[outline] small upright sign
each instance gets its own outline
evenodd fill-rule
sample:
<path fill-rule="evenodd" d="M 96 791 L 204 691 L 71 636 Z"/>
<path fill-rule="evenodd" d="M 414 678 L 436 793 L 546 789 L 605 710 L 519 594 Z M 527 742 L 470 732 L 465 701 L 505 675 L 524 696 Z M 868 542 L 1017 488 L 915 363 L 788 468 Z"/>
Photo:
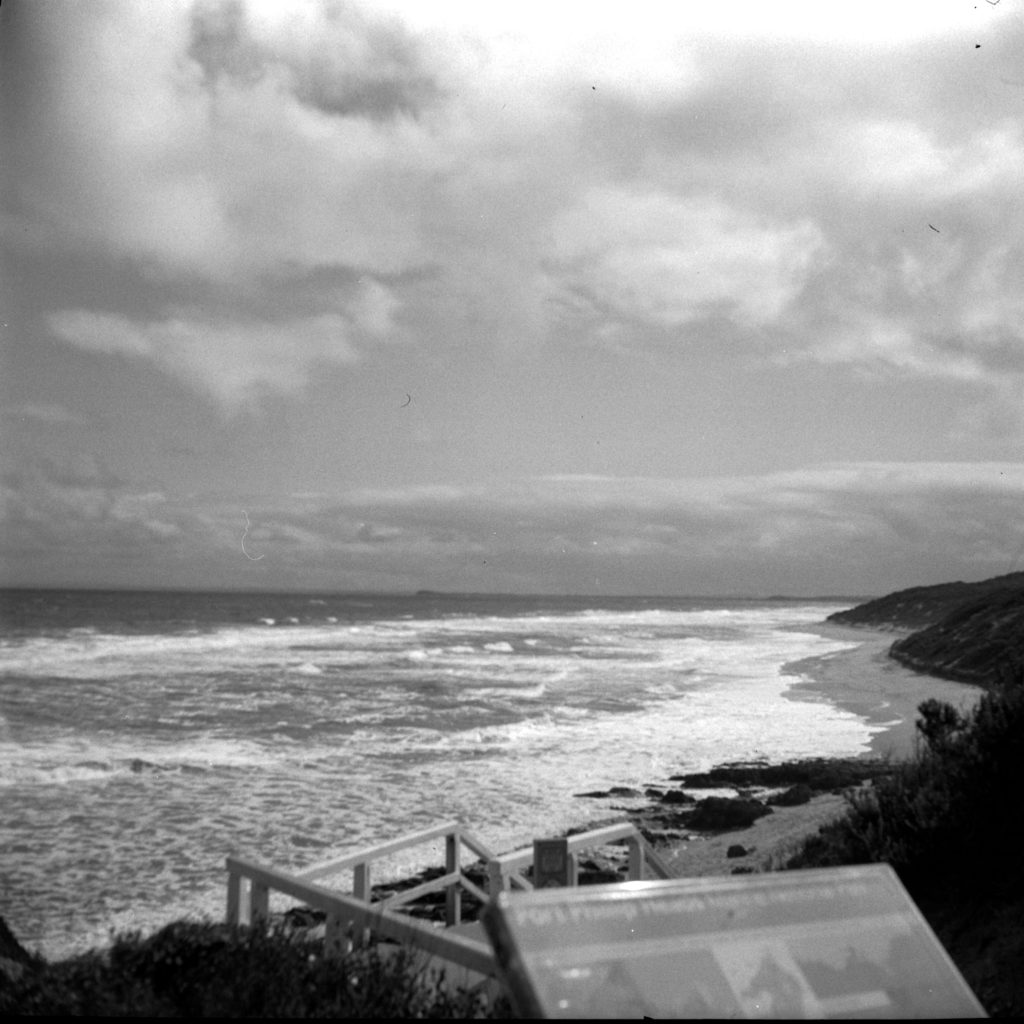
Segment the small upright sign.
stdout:
<path fill-rule="evenodd" d="M 567 838 L 534 839 L 533 879 L 534 889 L 557 888 L 575 886 L 576 882 L 575 860 L 569 851 Z"/>
<path fill-rule="evenodd" d="M 482 918 L 495 951 L 497 963 L 518 1015 L 527 1017 L 828 1018 L 985 1017 L 984 1011 L 888 864 L 752 875 L 626 883 L 498 894 Z"/>

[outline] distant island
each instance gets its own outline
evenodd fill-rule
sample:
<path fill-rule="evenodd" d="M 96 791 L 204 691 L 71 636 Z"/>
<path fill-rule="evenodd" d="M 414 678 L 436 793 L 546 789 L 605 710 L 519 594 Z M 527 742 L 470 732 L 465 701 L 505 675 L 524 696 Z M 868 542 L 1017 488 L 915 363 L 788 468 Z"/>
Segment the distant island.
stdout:
<path fill-rule="evenodd" d="M 973 583 L 956 582 L 906 589 L 831 615 L 829 621 L 844 625 L 912 630 L 910 634 L 895 640 L 889 652 L 890 656 L 909 668 L 943 678 L 989 687 L 1000 681 L 1003 675 L 1024 669 L 1024 572 L 1017 572 Z"/>

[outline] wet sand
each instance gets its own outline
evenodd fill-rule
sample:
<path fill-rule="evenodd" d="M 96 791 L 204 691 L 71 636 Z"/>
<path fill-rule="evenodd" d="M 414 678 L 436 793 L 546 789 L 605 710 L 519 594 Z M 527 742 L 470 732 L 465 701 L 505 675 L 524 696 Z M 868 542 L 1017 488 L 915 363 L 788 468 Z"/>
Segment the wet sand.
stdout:
<path fill-rule="evenodd" d="M 790 663 L 783 668 L 786 674 L 801 677 L 786 694 L 793 700 L 823 700 L 861 716 L 871 725 L 884 727 L 874 734 L 866 757 L 889 757 L 899 761 L 912 756 L 915 748 L 917 708 L 920 703 L 930 698 L 950 703 L 962 710 L 972 707 L 984 692 L 981 688 L 917 673 L 902 666 L 887 655 L 889 647 L 903 632 L 864 629 L 824 623 L 810 628 L 819 635 L 857 644 L 856 648 Z"/>
<path fill-rule="evenodd" d="M 970 708 L 984 692 L 981 688 L 915 673 L 888 657 L 888 648 L 903 632 L 823 624 L 811 628 L 820 635 L 857 644 L 848 650 L 786 664 L 784 673 L 801 677 L 786 694 L 793 700 L 823 700 L 863 717 L 870 725 L 880 727 L 861 756 L 899 761 L 914 756 L 917 739 L 916 723 L 918 704 L 930 698 L 948 702 L 962 710 Z M 729 874 L 739 866 L 759 871 L 771 869 L 797 850 L 802 839 L 844 814 L 849 805 L 842 795 L 824 794 L 799 807 L 778 807 L 748 828 L 680 842 L 658 849 L 676 875 L 690 877 Z M 728 858 L 727 849 L 737 843 L 749 851 L 745 857 Z"/>

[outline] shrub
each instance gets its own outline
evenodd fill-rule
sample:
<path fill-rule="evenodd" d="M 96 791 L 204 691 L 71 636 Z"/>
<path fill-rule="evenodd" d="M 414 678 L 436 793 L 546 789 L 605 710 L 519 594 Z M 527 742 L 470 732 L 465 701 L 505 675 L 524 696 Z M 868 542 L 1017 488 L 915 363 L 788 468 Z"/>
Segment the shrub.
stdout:
<path fill-rule="evenodd" d="M 452 1017 L 482 1015 L 502 1008 L 485 1006 L 481 998 L 446 986 L 443 974 L 425 970 L 422 956 L 409 949 L 397 949 L 389 957 L 375 946 L 340 959 L 324 958 L 319 943 L 295 942 L 284 934 L 212 924 L 174 922 L 147 939 L 135 934 L 121 935 L 104 954 L 93 952 L 64 962 L 45 966 L 0 989 L 0 1014 L 63 1016 L 326 1017 Z"/>
<path fill-rule="evenodd" d="M 873 789 L 847 795 L 851 805 L 847 816 L 812 839 L 787 865 L 791 867 L 886 861 L 894 865 L 907 885 L 923 888 L 967 885 L 974 888 L 986 881 L 1005 883 L 1014 879 L 995 877 L 987 865 L 1015 863 L 1018 832 L 1017 807 L 1024 784 L 1024 679 L 1019 671 L 1005 675 L 1001 684 L 985 693 L 973 710 L 963 715 L 950 705 L 931 699 L 919 705 L 919 743 L 914 759 L 896 767 L 890 776 L 876 780 Z"/>

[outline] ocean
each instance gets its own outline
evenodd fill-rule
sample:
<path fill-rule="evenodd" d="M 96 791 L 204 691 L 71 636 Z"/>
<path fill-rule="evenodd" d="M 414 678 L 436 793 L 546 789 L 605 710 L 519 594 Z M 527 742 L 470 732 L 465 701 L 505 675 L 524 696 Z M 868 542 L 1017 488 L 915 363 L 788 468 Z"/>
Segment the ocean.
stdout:
<path fill-rule="evenodd" d="M 155 928 L 177 917 L 222 917 L 225 897 L 224 857 L 234 851 L 283 868 L 295 868 L 457 817 L 494 849 L 504 850 L 611 813 L 606 803 L 573 796 L 583 790 L 664 782 L 670 774 L 737 760 L 862 755 L 883 725 L 800 689 L 801 675 L 785 666 L 857 646 L 814 631 L 830 612 L 849 605 L 793 601 L 507 596 L 152 593 L 25 590 L 0 593 L 0 911 L 23 944 L 55 959 L 108 941 L 112 930 Z M 387 866 L 395 875 L 423 866 L 420 852 Z"/>

